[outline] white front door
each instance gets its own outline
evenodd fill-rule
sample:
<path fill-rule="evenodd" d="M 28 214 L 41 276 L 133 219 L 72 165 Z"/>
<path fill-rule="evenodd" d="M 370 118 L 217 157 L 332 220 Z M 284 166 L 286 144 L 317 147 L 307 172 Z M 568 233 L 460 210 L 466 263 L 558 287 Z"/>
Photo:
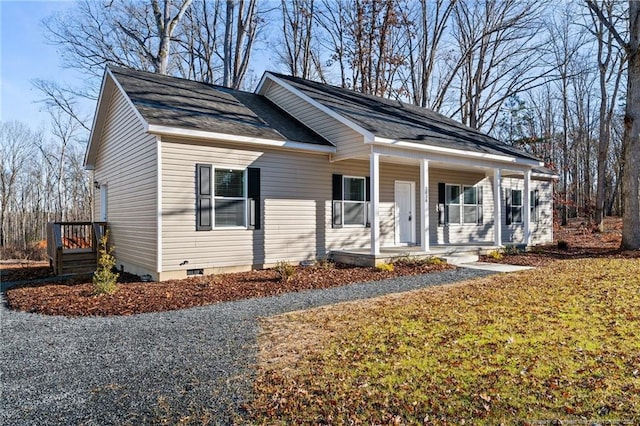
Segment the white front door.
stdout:
<path fill-rule="evenodd" d="M 395 181 L 395 216 L 396 220 L 395 227 L 396 244 L 415 244 L 415 221 L 417 216 L 415 211 L 415 182 L 405 181 Z"/>

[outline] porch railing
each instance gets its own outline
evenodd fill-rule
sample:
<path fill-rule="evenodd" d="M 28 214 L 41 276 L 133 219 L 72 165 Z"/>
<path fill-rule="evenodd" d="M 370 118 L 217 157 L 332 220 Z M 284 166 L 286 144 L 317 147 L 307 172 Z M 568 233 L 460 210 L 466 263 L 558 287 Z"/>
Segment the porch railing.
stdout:
<path fill-rule="evenodd" d="M 65 255 L 69 255 L 75 253 L 93 253 L 97 261 L 98 242 L 104 234 L 107 222 L 49 222 L 47 226 L 47 255 L 56 275 L 64 274 L 64 265 Z"/>

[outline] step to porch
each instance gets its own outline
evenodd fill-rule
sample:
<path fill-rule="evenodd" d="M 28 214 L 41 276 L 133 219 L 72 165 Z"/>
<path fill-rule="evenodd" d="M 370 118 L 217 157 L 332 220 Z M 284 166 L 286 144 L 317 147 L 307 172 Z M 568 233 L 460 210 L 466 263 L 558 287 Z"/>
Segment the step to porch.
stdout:
<path fill-rule="evenodd" d="M 478 254 L 465 254 L 460 253 L 456 254 L 437 256 L 449 264 L 456 265 L 461 265 L 471 263 L 478 262 L 479 258 Z"/>

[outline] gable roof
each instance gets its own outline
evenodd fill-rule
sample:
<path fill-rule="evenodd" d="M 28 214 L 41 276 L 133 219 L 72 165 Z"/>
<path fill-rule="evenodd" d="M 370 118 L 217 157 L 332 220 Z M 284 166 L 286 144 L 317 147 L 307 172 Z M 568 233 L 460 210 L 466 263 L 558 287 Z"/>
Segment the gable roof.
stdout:
<path fill-rule="evenodd" d="M 425 145 L 448 148 L 485 154 L 505 155 L 527 160 L 542 162 L 539 158 L 504 143 L 479 131 L 459 123 L 452 119 L 428 109 L 398 101 L 364 94 L 343 88 L 268 71 L 269 74 L 287 83 L 321 105 L 337 113 L 378 138 L 392 140 L 398 140 Z"/>
<path fill-rule="evenodd" d="M 109 70 L 131 101 L 144 120 L 150 125 L 196 130 L 279 141 L 291 141 L 326 146 L 333 146 L 330 142 L 300 123 L 265 97 L 260 95 L 219 86 L 158 74 L 110 66 Z"/>

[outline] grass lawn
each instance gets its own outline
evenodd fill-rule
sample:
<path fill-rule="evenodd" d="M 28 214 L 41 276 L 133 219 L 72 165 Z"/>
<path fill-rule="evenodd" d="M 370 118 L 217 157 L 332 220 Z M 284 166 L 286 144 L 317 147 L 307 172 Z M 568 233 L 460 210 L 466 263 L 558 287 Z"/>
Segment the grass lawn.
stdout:
<path fill-rule="evenodd" d="M 640 424 L 640 259 L 600 259 L 565 260 L 532 271 L 496 276 L 465 283 L 293 313 L 264 320 L 260 354 L 260 370 L 250 411 L 253 423 L 284 424 L 532 424 L 556 424 L 557 420 L 577 422 L 572 424 Z"/>

